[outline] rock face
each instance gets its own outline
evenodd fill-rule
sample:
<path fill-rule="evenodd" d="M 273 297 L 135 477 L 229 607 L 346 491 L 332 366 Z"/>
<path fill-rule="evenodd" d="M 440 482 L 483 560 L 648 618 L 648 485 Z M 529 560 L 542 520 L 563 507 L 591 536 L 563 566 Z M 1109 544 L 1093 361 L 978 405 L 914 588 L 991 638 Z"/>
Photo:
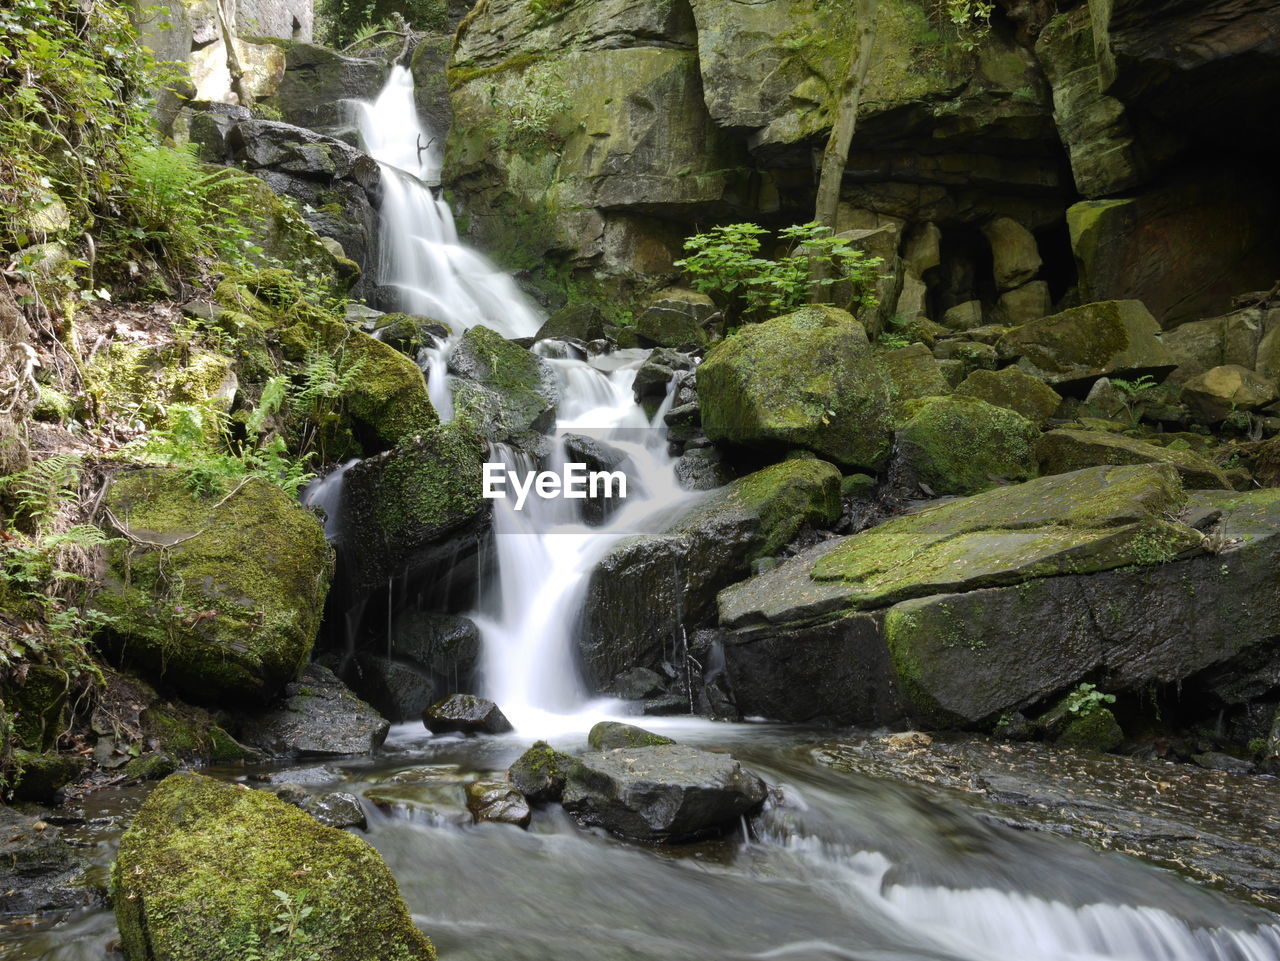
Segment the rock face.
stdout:
<path fill-rule="evenodd" d="M 1061 385 L 1066 389 L 1086 387 L 1101 376 L 1137 377 L 1145 375 L 1163 376 L 1176 367 L 1176 359 L 1159 338 L 1159 325 L 1139 301 L 1112 301 L 1089 304 L 1025 324 L 1008 332 L 998 342 L 1001 357 L 1018 360 L 1027 371 L 1052 385 Z"/>
<path fill-rule="evenodd" d="M 895 462 L 905 477 L 937 494 L 964 494 L 980 492 L 1001 482 L 1026 480 L 1036 475 L 1035 444 L 1040 432 L 1035 424 L 1013 410 L 994 406 L 976 398 L 958 396 L 925 399 L 908 405 L 908 418 L 896 433 Z"/>
<path fill-rule="evenodd" d="M 114 871 L 116 916 L 127 961 L 175 961 L 196 957 L 213 961 L 242 959 L 249 948 L 292 950 L 280 931 L 271 931 L 282 903 L 275 891 L 284 891 L 294 909 L 311 908 L 299 925 L 314 956 L 325 961 L 363 961 L 374 943 L 382 957 L 399 961 L 425 961 L 436 958 L 430 942 L 413 925 L 390 872 L 375 850 L 357 836 L 325 826 L 274 796 L 192 774 L 175 774 L 159 784 L 122 838 Z M 299 877 L 300 864 L 311 869 Z"/>
<path fill-rule="evenodd" d="M 309 664 L 299 680 L 286 686 L 286 700 L 278 708 L 246 719 L 239 730 L 240 738 L 248 744 L 276 757 L 317 757 L 371 754 L 380 747 L 389 729 L 389 723 L 372 708 L 353 694 L 326 668 L 318 664 Z"/>
<path fill-rule="evenodd" d="M 106 585 L 95 602 L 114 618 L 110 647 L 194 701 L 266 701 L 275 696 L 306 662 L 316 636 L 334 559 L 318 520 L 277 487 L 261 480 L 250 480 L 225 498 L 197 498 L 187 491 L 178 470 L 147 469 L 117 473 L 104 501 L 114 520 L 134 538 L 112 552 Z"/>
<path fill-rule="evenodd" d="M 294 41 L 278 40 L 273 42 L 285 52 L 285 71 L 274 96 L 267 102 L 279 110 L 286 123 L 328 134 L 337 135 L 355 130 L 350 100 L 374 100 L 387 78 L 387 65 L 381 60 L 348 57 L 300 38 Z"/>
<path fill-rule="evenodd" d="M 494 734 L 504 733 L 513 730 L 512 725 L 493 701 L 472 695 L 454 694 L 427 708 L 422 715 L 423 723 L 433 734 L 452 733 L 477 734 L 481 733 Z"/>
<path fill-rule="evenodd" d="M 777 464 L 741 479 L 699 504 L 662 534 L 626 539 L 609 551 L 590 575 L 578 638 L 580 660 L 586 681 L 593 690 L 608 690 L 617 676 L 635 667 L 657 667 L 677 650 L 683 634 L 713 619 L 716 592 L 746 574 L 753 559 L 774 554 L 790 541 L 805 523 L 830 523 L 839 515 L 839 471 L 830 464 L 812 459 L 796 459 Z"/>
<path fill-rule="evenodd" d="M 768 794 L 764 782 L 728 755 L 716 754 L 676 744 L 625 748 L 587 754 L 574 759 L 567 772 L 562 801 L 566 809 L 585 825 L 602 827 L 614 834 L 641 841 L 658 842 L 681 841 L 721 833 L 735 826 L 740 818 L 758 808 Z"/>
<path fill-rule="evenodd" d="M 818 306 L 741 329 L 711 350 L 696 374 L 704 430 L 711 439 L 749 447 L 806 449 L 846 467 L 873 469 L 881 465 L 890 451 L 891 382 L 872 352 L 863 329 L 847 312 Z"/>

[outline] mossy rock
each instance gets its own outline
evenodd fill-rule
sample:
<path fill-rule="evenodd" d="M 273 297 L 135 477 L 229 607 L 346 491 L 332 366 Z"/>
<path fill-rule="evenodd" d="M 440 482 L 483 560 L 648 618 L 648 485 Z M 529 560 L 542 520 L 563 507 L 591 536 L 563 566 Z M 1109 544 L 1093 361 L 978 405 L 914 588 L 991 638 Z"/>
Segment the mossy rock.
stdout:
<path fill-rule="evenodd" d="M 508 777 L 512 785 L 532 803 L 540 804 L 558 801 L 563 791 L 567 770 L 574 760 L 571 756 L 555 750 L 545 741 L 537 741 L 511 765 L 508 771 Z"/>
<path fill-rule="evenodd" d="M 1124 733 L 1111 710 L 1104 707 L 1097 707 L 1070 720 L 1056 740 L 1057 744 L 1081 750 L 1095 751 L 1100 753 L 1110 751 L 1120 746 L 1124 739 Z"/>
<path fill-rule="evenodd" d="M 250 954 L 287 957 L 299 951 L 315 961 L 425 961 L 437 957 L 428 939 L 414 927 L 390 871 L 374 849 L 355 835 L 328 827 L 272 795 L 185 772 L 167 777 L 150 795 L 121 841 L 113 874 L 115 912 L 127 961 L 241 961 Z M 312 908 L 298 926 L 302 939 L 289 944 L 282 933 L 272 930 L 284 907 L 276 891 L 284 892 L 292 906 Z"/>
<path fill-rule="evenodd" d="M 530 432 L 545 433 L 554 425 L 558 388 L 552 368 L 537 355 L 484 326 L 478 325 L 468 329 L 450 354 L 448 361 L 449 370 L 459 379 L 455 381 L 454 402 L 456 416 L 480 426 L 489 438 L 500 441 L 518 439 Z"/>
<path fill-rule="evenodd" d="M 234 360 L 222 354 L 190 346 L 173 344 L 158 346 L 118 341 L 94 355 L 84 368 L 85 391 L 107 410 L 136 410 L 140 419 L 150 427 L 164 426 L 168 405 L 175 404 L 213 406 L 229 412 L 239 381 L 233 369 Z"/>
<path fill-rule="evenodd" d="M 356 387 L 345 398 L 347 411 L 353 422 L 355 432 L 367 452 L 388 449 L 403 440 L 438 423 L 439 418 L 428 396 L 425 377 L 416 363 L 385 343 L 358 331 L 351 331 L 343 346 L 350 353 L 352 363 L 360 364 Z"/>
<path fill-rule="evenodd" d="M 892 418 L 893 383 L 869 345 L 864 329 L 847 312 L 829 307 L 810 307 L 763 323 L 744 327 L 711 349 L 696 375 L 704 430 L 711 439 L 758 449 L 806 449 L 844 466 L 874 471 L 889 455 Z"/>
<path fill-rule="evenodd" d="M 619 722 L 603 721 L 593 726 L 588 734 L 588 743 L 592 750 L 603 751 L 619 748 L 646 747 L 676 743 L 673 739 L 630 725 Z"/>
<path fill-rule="evenodd" d="M 899 405 L 911 400 L 949 394 L 951 389 L 930 349 L 923 344 L 917 343 L 909 346 L 880 353 L 879 358 L 893 384 L 895 399 Z"/>
<path fill-rule="evenodd" d="M 175 757 L 167 753 L 157 752 L 138 757 L 128 762 L 124 768 L 124 773 L 127 778 L 139 780 L 161 780 L 178 770 L 179 762 Z"/>
<path fill-rule="evenodd" d="M 333 567 L 333 555 L 317 519 L 276 486 L 258 479 L 245 481 L 223 497 L 195 497 L 188 491 L 179 472 L 163 469 L 124 470 L 113 478 L 104 503 L 132 540 L 112 550 L 104 589 L 97 595 L 96 605 L 111 618 L 106 645 L 120 657 L 141 666 L 193 701 L 268 701 L 306 664 L 317 632 Z"/>
<path fill-rule="evenodd" d="M 1055 414 L 1062 402 L 1062 397 L 1044 382 L 1015 368 L 1006 368 L 998 371 L 977 370 L 969 374 L 956 390 L 957 394 L 976 398 L 995 406 L 1015 411 L 1038 427 L 1042 427 Z"/>
<path fill-rule="evenodd" d="M 911 479 L 938 494 L 969 494 L 979 492 L 1002 482 L 1023 481 L 1036 476 L 1035 444 L 1040 432 L 1035 425 L 1014 411 L 965 396 L 952 396 L 922 400 L 908 405 L 908 418 L 897 433 L 897 455 Z"/>
<path fill-rule="evenodd" d="M 71 679 L 65 670 L 50 665 L 33 664 L 28 666 L 21 684 L 11 679 L 0 684 L 0 694 L 7 709 L 12 715 L 13 732 L 19 744 L 36 752 L 47 750 L 55 746 L 58 736 L 67 728 L 66 705 Z"/>
<path fill-rule="evenodd" d="M 1179 472 L 1187 489 L 1230 489 L 1231 485 L 1222 471 L 1204 458 L 1191 451 L 1156 445 L 1116 433 L 1091 430 L 1060 429 L 1047 432 L 1037 442 L 1037 456 L 1042 474 L 1058 474 L 1106 464 L 1164 463 L 1172 466 Z"/>
<path fill-rule="evenodd" d="M 50 753 L 38 753 L 19 749 L 13 752 L 12 762 L 20 773 L 15 777 L 11 793 L 12 799 L 18 801 L 49 803 L 54 801 L 58 791 L 73 781 L 84 771 L 87 762 L 82 758 L 66 754 Z"/>

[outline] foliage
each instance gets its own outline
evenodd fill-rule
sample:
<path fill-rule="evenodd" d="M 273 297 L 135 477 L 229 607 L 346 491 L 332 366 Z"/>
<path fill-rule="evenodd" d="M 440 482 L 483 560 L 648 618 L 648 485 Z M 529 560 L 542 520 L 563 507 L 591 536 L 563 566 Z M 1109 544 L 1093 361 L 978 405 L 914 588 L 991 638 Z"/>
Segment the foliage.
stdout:
<path fill-rule="evenodd" d="M 995 9 L 994 3 L 983 0 L 942 0 L 942 7 L 940 11 L 958 34 L 957 42 L 961 49 L 967 52 L 974 51 L 989 34 L 991 29 L 990 19 Z"/>
<path fill-rule="evenodd" d="M 555 63 L 543 62 L 530 67 L 514 83 L 510 80 L 490 87 L 490 99 L 500 120 L 499 139 L 506 148 L 557 140 L 556 123 L 574 104 L 567 89 L 561 67 Z"/>
<path fill-rule="evenodd" d="M 778 235 L 786 249 L 775 259 L 760 257 L 761 239 L 769 231 L 753 223 L 726 224 L 689 238 L 683 247 L 691 254 L 674 265 L 685 270 L 694 288 L 711 296 L 728 315 L 742 321 L 757 320 L 786 313 L 812 302 L 829 303 L 835 284 L 846 284 L 852 288 L 846 304 L 855 312 L 876 306 L 877 302 L 873 289 L 880 260 L 852 247 L 848 239 L 832 236 L 828 229 L 814 222 L 782 229 Z M 815 280 L 811 267 L 815 261 L 827 265 L 826 276 Z"/>
<path fill-rule="evenodd" d="M 1086 682 L 1082 682 L 1073 691 L 1068 694 L 1063 703 L 1066 710 L 1072 714 L 1086 716 L 1101 708 L 1115 703 L 1117 697 L 1097 690 L 1096 685 Z"/>
<path fill-rule="evenodd" d="M 575 0 L 527 0 L 530 11 L 540 18 L 552 18 L 570 6 Z"/>
<path fill-rule="evenodd" d="M 378 29 L 385 29 L 384 24 L 395 14 L 400 14 L 411 28 L 421 31 L 443 30 L 448 24 L 447 0 L 316 0 L 317 33 L 318 40 L 329 46 L 344 47 L 369 36 Z"/>

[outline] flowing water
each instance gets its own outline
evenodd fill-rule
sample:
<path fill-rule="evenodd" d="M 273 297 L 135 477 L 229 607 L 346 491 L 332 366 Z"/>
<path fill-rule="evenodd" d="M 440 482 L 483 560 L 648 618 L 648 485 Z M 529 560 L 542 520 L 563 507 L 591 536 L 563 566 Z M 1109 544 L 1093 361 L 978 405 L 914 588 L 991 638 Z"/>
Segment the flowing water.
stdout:
<path fill-rule="evenodd" d="M 556 807 L 538 811 L 529 830 L 469 822 L 462 789 L 476 774 L 502 771 L 538 736 L 565 750 L 582 750 L 592 721 L 622 711 L 622 704 L 588 701 L 573 669 L 573 632 L 587 573 L 620 537 L 661 528 L 694 499 L 676 486 L 662 433 L 631 399 L 631 385 L 642 355 L 626 352 L 585 360 L 550 342 L 536 347 L 557 372 L 561 393 L 552 463 L 564 462 L 563 434 L 588 432 L 626 452 L 631 496 L 602 526 L 588 526 L 568 501 L 496 502 L 494 525 L 495 577 L 484 585 L 475 618 L 482 629 L 486 688 L 518 726 L 515 735 L 484 738 L 432 737 L 419 724 L 396 726 L 381 757 L 329 766 L 331 785 L 362 796 L 370 818 L 368 838 L 386 858 L 418 923 L 450 961 L 683 961 L 687 959 L 790 959 L 812 961 L 1280 961 L 1280 926 L 1274 916 L 1118 854 L 1101 854 L 1069 839 L 1013 830 L 939 792 L 824 767 L 813 759 L 815 733 L 761 724 L 728 725 L 689 719 L 646 719 L 645 723 L 693 745 L 731 751 L 777 789 L 762 813 L 724 840 L 664 849 L 628 844 L 576 826 Z M 448 397 L 444 358 L 460 331 L 481 322 L 511 337 L 532 335 L 540 320 L 509 279 L 456 241 L 448 208 L 430 193 L 439 165 L 434 143 L 413 114 L 411 79 L 398 69 L 377 102 L 365 107 L 365 140 L 388 176 L 383 279 L 400 287 L 406 309 L 432 314 L 454 332 L 425 358 L 434 397 Z M 115 933 L 110 913 L 95 909 L 17 935 L 0 932 L 0 956 L 67 961 L 103 958 Z M 340 517 L 341 475 L 309 494 Z M 80 829 L 103 863 L 111 858 L 112 838 Z M 515 450 L 495 446 L 493 457 L 512 468 L 532 466 Z M 216 773 L 243 780 L 242 769 Z"/>

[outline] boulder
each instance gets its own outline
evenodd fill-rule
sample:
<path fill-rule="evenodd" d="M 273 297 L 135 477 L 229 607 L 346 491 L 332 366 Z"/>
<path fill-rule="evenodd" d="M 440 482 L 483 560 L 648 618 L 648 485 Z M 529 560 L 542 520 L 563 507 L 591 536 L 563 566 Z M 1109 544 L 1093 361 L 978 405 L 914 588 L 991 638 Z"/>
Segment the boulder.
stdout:
<path fill-rule="evenodd" d="M 1012 329 L 1001 338 L 997 345 L 1001 358 L 1018 359 L 1025 370 L 1052 385 L 1062 385 L 1066 388 L 1086 388 L 1101 376 L 1122 376 L 1135 379 L 1143 375 L 1163 376 L 1176 367 L 1176 358 L 1161 341 L 1157 322 L 1139 301 L 1129 300 L 1086 304 Z"/>
<path fill-rule="evenodd" d="M 53 752 L 38 753 L 16 748 L 11 756 L 14 766 L 20 773 L 16 774 L 10 787 L 11 800 L 24 802 L 55 803 L 60 791 L 83 774 L 87 765 L 85 759 L 78 756 Z"/>
<path fill-rule="evenodd" d="M 930 398 L 908 404 L 904 422 L 896 433 L 895 462 L 904 477 L 936 494 L 975 494 L 999 483 L 1026 480 L 1036 475 L 1035 444 L 1040 432 L 1036 425 L 1013 410 L 994 406 L 974 397 L 954 395 L 949 397 Z"/>
<path fill-rule="evenodd" d="M 127 961 L 173 961 L 193 957 L 193 945 L 207 961 L 241 961 L 250 950 L 290 952 L 297 946 L 275 922 L 282 910 L 289 910 L 313 955 L 323 961 L 363 961 L 374 944 L 382 956 L 419 961 L 436 958 L 429 940 L 414 927 L 391 874 L 376 851 L 355 835 L 327 827 L 270 794 L 182 772 L 165 779 L 148 798 L 121 840 L 113 875 L 115 912 Z"/>
<path fill-rule="evenodd" d="M 498 441 L 516 440 L 529 433 L 546 433 L 554 426 L 558 389 L 554 373 L 545 360 L 481 325 L 466 330 L 448 358 L 449 371 L 455 375 L 454 404 L 457 417 L 470 419 L 492 439 Z"/>
<path fill-rule="evenodd" d="M 345 406 L 366 453 L 385 450 L 432 428 L 440 421 L 430 401 L 423 373 L 416 363 L 387 344 L 358 331 L 352 331 L 343 346 L 351 363 L 359 365 L 359 388 L 346 396 Z"/>
<path fill-rule="evenodd" d="M 241 740 L 273 757 L 319 757 L 372 754 L 381 746 L 389 730 L 389 723 L 368 704 L 360 700 L 325 667 L 314 663 L 307 666 L 299 680 L 288 685 L 284 702 L 277 708 L 244 718 L 238 732 Z"/>
<path fill-rule="evenodd" d="M 347 679 L 356 693 L 384 717 L 396 724 L 421 716 L 423 710 L 438 700 L 445 689 L 438 689 L 432 674 L 418 665 L 366 651 L 356 654 L 353 667 L 347 674 Z"/>
<path fill-rule="evenodd" d="M 1035 446 L 1041 474 L 1061 474 L 1095 466 L 1150 463 L 1171 465 L 1177 470 L 1188 489 L 1230 489 L 1230 485 L 1222 471 L 1192 451 L 1159 446 L 1116 433 L 1067 429 L 1058 429 L 1043 434 Z"/>
<path fill-rule="evenodd" d="M 704 429 L 711 440 L 764 449 L 806 449 L 844 466 L 868 469 L 880 467 L 888 455 L 891 423 L 892 383 L 871 348 L 862 327 L 846 312 L 828 307 L 809 307 L 773 320 L 743 327 L 713 348 L 697 371 L 697 385 Z"/>
<path fill-rule="evenodd" d="M 539 329 L 534 340 L 553 338 L 570 338 L 585 342 L 596 340 L 605 336 L 605 323 L 603 313 L 599 307 L 592 303 L 576 303 L 565 307 L 551 314 Z"/>
<path fill-rule="evenodd" d="M 983 326 L 985 322 L 985 316 L 981 302 L 977 300 L 971 300 L 956 305 L 945 311 L 942 320 L 942 325 L 950 331 L 964 331 Z"/>
<path fill-rule="evenodd" d="M 434 734 L 450 733 L 477 734 L 497 734 L 513 731 L 512 725 L 493 701 L 472 695 L 454 694 L 425 709 L 422 715 L 424 725 Z"/>
<path fill-rule="evenodd" d="M 678 645 L 680 636 L 713 618 L 716 592 L 749 572 L 752 559 L 773 555 L 794 538 L 805 523 L 830 524 L 839 516 L 839 471 L 828 463 L 811 459 L 796 459 L 773 465 L 739 480 L 697 504 L 662 534 L 632 537 L 618 543 L 601 560 L 589 577 L 578 640 L 580 660 L 587 684 L 595 691 L 607 690 L 617 675 L 635 667 L 656 668 Z"/>
<path fill-rule="evenodd" d="M 345 499 L 348 537 L 345 546 L 350 552 L 351 570 L 357 587 L 370 589 L 385 585 L 388 577 L 406 569 L 423 570 L 442 563 L 455 564 L 458 542 L 472 541 L 488 522 L 489 505 L 483 496 L 483 465 L 487 457 L 484 439 L 467 425 L 456 421 L 416 432 L 388 452 L 361 461 L 345 474 Z"/>
<path fill-rule="evenodd" d="M 1237 365 L 1222 365 L 1190 379 L 1182 386 L 1181 399 L 1195 418 L 1207 423 L 1220 423 L 1236 412 L 1250 412 L 1271 403 L 1277 396 L 1276 384 L 1256 372 Z"/>
<path fill-rule="evenodd" d="M 391 647 L 393 655 L 429 671 L 443 680 L 459 684 L 470 681 L 479 664 L 481 645 L 479 629 L 471 619 L 461 616 L 440 614 L 409 608 L 396 612 L 391 632 Z"/>
<path fill-rule="evenodd" d="M 658 294 L 641 313 L 636 321 L 636 330 L 642 341 L 654 346 L 689 349 L 704 346 L 708 339 L 706 324 L 718 313 L 710 298 L 703 294 L 675 289 Z"/>
<path fill-rule="evenodd" d="M 569 755 L 555 751 L 546 741 L 537 741 L 511 765 L 508 771 L 508 778 L 511 784 L 532 803 L 539 804 L 559 801 L 565 784 L 565 772 L 573 760 Z"/>
<path fill-rule="evenodd" d="M 158 677 L 193 701 L 268 701 L 297 673 L 308 658 L 318 630 L 334 559 L 319 521 L 280 488 L 260 479 L 248 480 L 221 497 L 192 496 L 178 470 L 146 469 L 117 472 L 103 501 L 111 526 L 130 538 L 111 550 L 103 589 L 96 595 L 95 604 L 111 617 L 107 648 Z"/>
<path fill-rule="evenodd" d="M 1043 281 L 1032 281 L 1021 286 L 1004 292 L 1000 295 L 993 312 L 993 319 L 996 323 L 1006 326 L 1017 326 L 1043 318 L 1052 312 L 1052 298 L 1048 284 Z"/>
<path fill-rule="evenodd" d="M 511 824 L 525 829 L 530 823 L 532 812 L 524 795 L 507 780 L 476 780 L 466 786 L 466 799 L 467 807 L 476 823 L 491 822 Z"/>
<path fill-rule="evenodd" d="M 355 795 L 345 792 L 314 793 L 306 787 L 293 781 L 266 788 L 277 797 L 310 815 L 319 823 L 328 827 L 340 829 L 353 827 L 362 830 L 367 830 L 367 817 L 359 799 Z M 332 779 L 331 775 L 326 780 Z"/>
<path fill-rule="evenodd" d="M 633 384 L 633 390 L 638 401 L 648 398 L 660 398 L 666 396 L 668 388 L 677 372 L 692 370 L 694 366 L 693 360 L 688 355 L 669 348 L 658 348 L 653 350 L 637 371 Z"/>
<path fill-rule="evenodd" d="M 900 404 L 905 401 L 926 397 L 949 394 L 951 389 L 930 349 L 923 344 L 914 344 L 909 346 L 882 352 L 878 357 L 892 383 L 895 399 Z"/>
<path fill-rule="evenodd" d="M 99 901 L 101 894 L 91 885 L 86 883 L 86 876 L 91 867 L 90 862 L 62 837 L 61 828 L 37 816 L 22 813 L 0 804 L 0 917 L 11 917 L 88 907 Z"/>
<path fill-rule="evenodd" d="M 1040 428 L 1054 415 L 1062 401 L 1062 396 L 1040 380 L 1015 368 L 1007 368 L 999 371 L 978 370 L 970 373 L 954 392 L 959 395 L 977 398 L 997 407 L 1013 410 Z"/>
<path fill-rule="evenodd" d="M 713 447 L 687 449 L 676 462 L 674 469 L 677 480 L 684 489 L 692 491 L 702 491 L 715 489 L 728 484 L 740 476 L 741 471 L 731 464 L 719 450 Z"/>
<path fill-rule="evenodd" d="M 677 743 L 672 739 L 622 722 L 602 721 L 594 725 L 588 733 L 588 743 L 593 751 L 606 751 L 621 748 L 649 747 Z"/>
<path fill-rule="evenodd" d="M 1258 371 L 1264 373 L 1260 360 L 1262 354 L 1259 334 L 1265 345 L 1268 331 L 1280 328 L 1280 311 L 1265 311 L 1257 309 L 1246 309 L 1219 317 L 1185 323 L 1163 333 L 1162 339 L 1173 353 L 1179 365 L 1167 378 L 1166 383 L 1179 385 L 1215 367 L 1226 365 L 1236 365 L 1252 369 L 1258 361 Z"/>
<path fill-rule="evenodd" d="M 1139 563 L 1155 542 L 1166 543 L 1171 556 L 1199 550 L 1202 538 L 1197 532 L 1162 518 L 1182 505 L 1184 497 L 1176 470 L 1167 464 L 1095 468 L 1034 480 L 935 505 L 913 514 L 895 518 L 862 533 L 821 543 L 769 571 L 722 591 L 718 599 L 721 624 L 733 628 L 799 622 L 841 611 L 881 608 L 905 599 L 1011 583 L 1058 573 L 1101 571 Z"/>
<path fill-rule="evenodd" d="M 598 826 L 623 837 L 648 842 L 677 842 L 723 833 L 737 826 L 741 818 L 759 808 L 768 793 L 764 782 L 729 756 L 675 744 L 622 748 L 575 757 L 568 769 L 562 799 L 565 808 L 583 825 Z"/>
<path fill-rule="evenodd" d="M 1039 272 L 1042 261 L 1034 235 L 1021 224 L 1009 217 L 997 217 L 983 225 L 982 231 L 990 246 L 993 258 L 994 280 L 999 291 L 1007 291 L 1020 287 L 1033 279 Z"/>
<path fill-rule="evenodd" d="M 328 48 L 307 42 L 275 39 L 268 41 L 285 51 L 285 70 L 275 94 L 267 103 L 280 110 L 283 120 L 298 127 L 335 134 L 355 131 L 352 101 L 370 101 L 376 98 L 387 78 L 387 66 L 383 60 L 348 57 Z"/>

